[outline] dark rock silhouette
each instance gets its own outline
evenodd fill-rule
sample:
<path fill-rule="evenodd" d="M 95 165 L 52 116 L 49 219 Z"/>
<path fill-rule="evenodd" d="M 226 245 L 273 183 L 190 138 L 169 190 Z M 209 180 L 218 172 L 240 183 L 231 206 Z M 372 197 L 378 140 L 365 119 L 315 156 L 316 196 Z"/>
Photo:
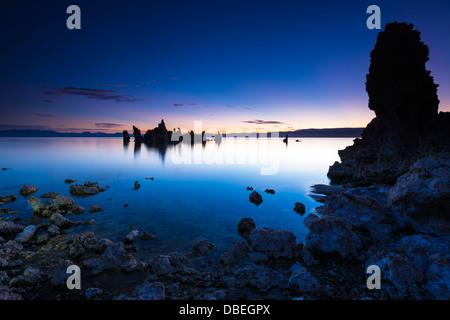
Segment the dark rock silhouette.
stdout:
<path fill-rule="evenodd" d="M 348 182 L 353 184 L 366 185 L 372 183 L 383 183 L 393 185 L 401 175 L 405 174 L 414 162 L 423 157 L 449 150 L 450 142 L 450 113 L 438 113 L 438 106 L 437 87 L 425 66 L 428 59 L 429 49 L 420 39 L 420 32 L 414 30 L 412 24 L 400 23 L 391 23 L 386 25 L 385 30 L 379 33 L 375 47 L 371 53 L 371 62 L 366 83 L 366 90 L 369 96 L 369 108 L 375 112 L 376 116 L 363 131 L 362 137 L 354 140 L 354 144 L 339 152 L 341 163 L 337 162 L 330 167 L 328 176 L 333 184 L 342 184 Z"/>
<path fill-rule="evenodd" d="M 123 142 L 124 144 L 128 144 L 130 141 L 130 137 L 127 131 L 125 129 L 123 132 Z"/>
<path fill-rule="evenodd" d="M 135 139 L 135 143 L 141 143 L 143 139 L 142 140 L 141 132 L 137 127 L 133 126 L 133 134 Z"/>
<path fill-rule="evenodd" d="M 168 145 L 175 145 L 181 142 L 188 143 L 192 145 L 200 142 L 206 145 L 206 136 L 204 130 L 200 136 L 200 134 L 196 134 L 192 131 L 182 134 L 180 128 L 176 129 L 172 131 L 167 130 L 163 119 L 156 128 L 150 129 L 142 136 L 140 131 L 138 127 L 133 126 L 133 132 L 135 139 L 135 151 L 139 149 L 139 144 L 144 143 L 146 146 L 153 147 L 160 149 L 161 154 L 165 154 Z M 127 131 L 123 131 L 124 144 L 127 144 L 126 141 L 129 141 L 129 136 Z"/>

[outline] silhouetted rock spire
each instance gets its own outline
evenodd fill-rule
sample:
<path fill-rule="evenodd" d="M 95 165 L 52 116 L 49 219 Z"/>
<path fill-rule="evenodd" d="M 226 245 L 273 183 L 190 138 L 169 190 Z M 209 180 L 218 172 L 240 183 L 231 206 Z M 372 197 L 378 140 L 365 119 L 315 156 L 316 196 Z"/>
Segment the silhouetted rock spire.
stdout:
<path fill-rule="evenodd" d="M 449 127 L 450 113 L 437 113 L 439 101 L 437 95 L 437 87 L 425 66 L 429 52 L 428 48 L 420 39 L 420 33 L 413 29 L 413 24 L 399 23 L 391 23 L 386 25 L 385 30 L 379 33 L 375 47 L 371 53 L 371 62 L 365 86 L 369 96 L 369 108 L 375 112 L 376 116 L 363 131 L 361 139 L 355 139 L 354 144 L 339 152 L 341 162 L 336 162 L 330 168 L 328 175 L 332 183 L 342 183 L 349 182 L 363 184 L 376 182 L 394 184 L 399 176 L 405 173 L 417 159 L 435 153 L 449 150 L 450 140 Z"/>
<path fill-rule="evenodd" d="M 413 29 L 413 25 L 404 23 L 392 23 L 386 25 L 385 30 L 379 33 L 375 47 L 370 54 L 371 62 L 366 83 L 366 90 L 369 96 L 369 108 L 374 111 L 377 117 L 393 122 L 423 122 L 437 114 L 439 102 L 437 95 L 437 86 L 424 65 L 428 61 L 429 49 L 420 39 L 420 32 Z"/>
<path fill-rule="evenodd" d="M 135 140 L 135 143 L 141 143 L 142 141 L 141 131 L 137 128 L 138 127 L 133 126 L 133 132 Z"/>

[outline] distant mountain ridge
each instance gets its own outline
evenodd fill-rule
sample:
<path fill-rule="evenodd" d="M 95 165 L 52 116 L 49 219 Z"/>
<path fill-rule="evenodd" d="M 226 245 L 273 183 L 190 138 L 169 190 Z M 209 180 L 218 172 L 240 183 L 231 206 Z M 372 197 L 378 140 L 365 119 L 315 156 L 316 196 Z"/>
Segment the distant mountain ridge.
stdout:
<path fill-rule="evenodd" d="M 48 130 L 21 130 L 12 129 L 8 130 L 0 130 L 0 137 L 122 137 L 122 132 L 114 133 L 106 133 L 98 132 L 94 133 L 90 132 L 74 133 L 73 132 L 67 133 L 59 132 Z M 294 131 L 287 131 L 279 132 L 279 136 L 284 137 L 287 133 L 289 137 L 360 137 L 364 128 L 326 128 L 324 129 L 302 129 Z M 252 135 L 249 133 L 242 133 L 235 136 L 243 136 L 241 137 Z"/>

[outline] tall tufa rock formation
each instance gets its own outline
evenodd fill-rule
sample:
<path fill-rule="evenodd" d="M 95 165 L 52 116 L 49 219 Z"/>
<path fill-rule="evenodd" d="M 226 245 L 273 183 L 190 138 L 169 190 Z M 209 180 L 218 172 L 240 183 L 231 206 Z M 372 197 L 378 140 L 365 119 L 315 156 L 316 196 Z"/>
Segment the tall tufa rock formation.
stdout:
<path fill-rule="evenodd" d="M 349 182 L 353 184 L 362 184 L 379 183 L 394 184 L 401 175 L 407 172 L 413 163 L 422 157 L 449 150 L 450 138 L 449 130 L 450 118 L 450 113 L 438 113 L 439 101 L 437 95 L 437 87 L 425 66 L 428 59 L 429 49 L 420 39 L 420 32 L 414 30 L 412 24 L 400 23 L 391 23 L 386 25 L 385 30 L 379 33 L 375 47 L 370 54 L 371 62 L 365 88 L 369 97 L 369 108 L 375 112 L 376 116 L 363 131 L 361 139 L 356 139 L 353 145 L 339 151 L 341 162 L 336 162 L 330 168 L 328 175 L 332 183 L 339 184 Z"/>

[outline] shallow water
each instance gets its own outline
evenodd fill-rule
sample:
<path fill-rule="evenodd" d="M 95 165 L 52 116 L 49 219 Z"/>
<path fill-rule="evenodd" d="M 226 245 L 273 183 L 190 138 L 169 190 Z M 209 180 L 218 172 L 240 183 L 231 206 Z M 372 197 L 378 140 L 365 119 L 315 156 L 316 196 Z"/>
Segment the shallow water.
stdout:
<path fill-rule="evenodd" d="M 19 195 L 20 188 L 26 184 L 41 187 L 34 195 L 38 197 L 44 193 L 54 191 L 70 196 L 69 185 L 63 181 L 68 178 L 73 179 L 82 184 L 86 180 L 99 182 L 101 187 L 110 186 L 106 191 L 90 197 L 74 197 L 75 203 L 85 207 L 86 213 L 79 216 L 67 216 L 73 220 L 95 220 L 94 225 L 71 228 L 70 233 L 93 231 L 98 238 L 105 237 L 115 241 L 122 240 L 131 225 L 142 231 L 146 231 L 156 236 L 154 240 L 146 241 L 136 240 L 134 244 L 139 248 L 139 257 L 174 252 L 185 253 L 192 250 L 195 242 L 204 239 L 214 243 L 219 252 L 225 250 L 235 240 L 240 240 L 236 226 L 242 217 L 251 217 L 258 227 L 290 230 L 297 236 L 297 242 L 302 242 L 307 232 L 302 222 L 303 218 L 319 204 L 309 197 L 310 188 L 313 184 L 330 182 L 326 176 L 329 166 L 339 159 L 337 151 L 353 143 L 351 138 L 303 138 L 299 143 L 292 138 L 287 145 L 280 140 L 262 139 L 224 139 L 221 144 L 210 142 L 193 146 L 182 144 L 162 150 L 148 147 L 144 145 L 136 149 L 134 142 L 124 147 L 121 138 L 0 138 L 0 166 L 9 169 L 0 171 L 0 195 L 15 193 L 19 198 L 13 203 L 1 206 L 21 211 L 13 216 L 28 218 L 32 216 L 32 209 L 27 203 L 28 198 Z M 249 201 L 247 186 L 251 186 L 263 196 L 263 203 L 257 206 Z M 302 216 L 293 211 L 295 201 L 306 205 L 306 214 Z M 102 212 L 91 214 L 87 212 L 93 203 L 104 208 Z M 275 195 L 264 193 L 265 188 L 275 189 Z M 133 191 L 135 181 L 139 181 L 141 188 Z M 3 218 L 12 216 L 5 214 Z"/>

